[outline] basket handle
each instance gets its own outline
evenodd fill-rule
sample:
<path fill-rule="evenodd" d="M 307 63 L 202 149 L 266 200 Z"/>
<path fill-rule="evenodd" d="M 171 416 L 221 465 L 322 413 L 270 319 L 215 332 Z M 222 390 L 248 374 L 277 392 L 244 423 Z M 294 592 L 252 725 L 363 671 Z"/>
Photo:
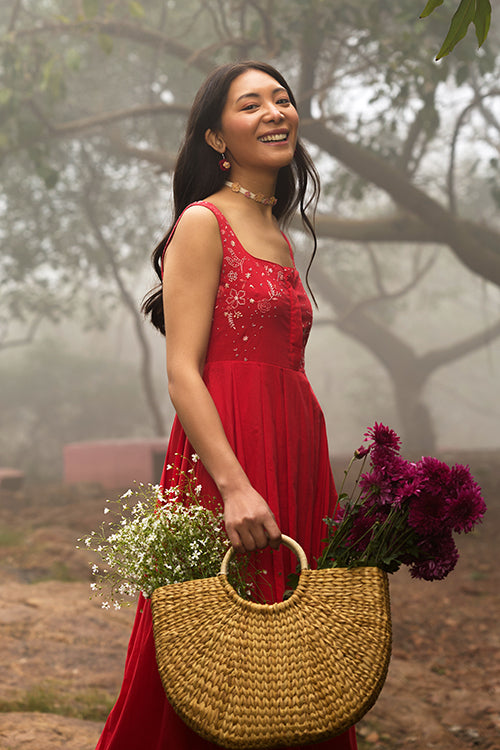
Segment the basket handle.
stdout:
<path fill-rule="evenodd" d="M 292 538 L 283 534 L 281 535 L 281 543 L 283 544 L 294 552 L 298 558 L 301 570 L 305 570 L 309 567 L 307 558 L 305 553 L 301 546 Z M 231 545 L 227 551 L 222 561 L 220 572 L 220 574 L 227 575 L 229 562 L 234 554 L 234 549 Z"/>

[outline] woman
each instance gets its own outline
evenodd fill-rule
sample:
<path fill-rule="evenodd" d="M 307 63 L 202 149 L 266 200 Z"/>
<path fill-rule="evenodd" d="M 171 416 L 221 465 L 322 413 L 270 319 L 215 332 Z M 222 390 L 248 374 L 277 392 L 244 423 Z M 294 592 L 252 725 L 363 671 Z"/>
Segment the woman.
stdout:
<path fill-rule="evenodd" d="M 315 235 L 305 213 L 308 183 L 315 198 L 320 188 L 316 172 L 298 137 L 298 116 L 293 95 L 281 74 L 266 64 L 249 62 L 222 66 L 207 79 L 195 99 L 174 176 L 176 222 L 154 253 L 155 267 L 163 283 L 145 302 L 144 308 L 158 328 L 166 334 L 169 393 L 177 414 L 172 430 L 162 484 L 168 487 L 195 451 L 198 455 L 197 480 L 203 487 L 203 496 L 216 498 L 223 506 L 225 525 L 230 540 L 237 551 L 264 550 L 260 562 L 272 590 L 267 598 L 282 598 L 287 574 L 295 565 L 288 552 L 279 550 L 281 531 L 297 539 L 310 558 L 318 555 L 324 530 L 321 519 L 335 512 L 336 494 L 330 468 L 324 418 L 303 370 L 303 355 L 312 320 L 311 307 L 296 271 L 290 245 L 277 224 L 290 218 L 298 205 L 307 228 Z M 178 718 L 166 701 L 156 666 L 149 602 L 141 598 L 128 651 L 122 690 L 101 737 L 97 750 L 185 750 L 216 747 L 197 736 Z M 314 747 L 336 750 L 356 750 L 354 729 Z"/>

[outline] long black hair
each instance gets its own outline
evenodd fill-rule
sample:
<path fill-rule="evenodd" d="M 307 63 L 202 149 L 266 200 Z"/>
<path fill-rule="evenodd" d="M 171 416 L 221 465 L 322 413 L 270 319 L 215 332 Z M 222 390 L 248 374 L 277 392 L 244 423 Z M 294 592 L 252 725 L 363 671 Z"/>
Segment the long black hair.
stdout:
<path fill-rule="evenodd" d="M 291 102 L 296 108 L 296 101 L 285 79 L 274 67 L 262 62 L 244 61 L 220 66 L 209 75 L 197 93 L 189 115 L 184 142 L 179 153 L 173 176 L 174 214 L 172 225 L 152 253 L 152 263 L 161 283 L 146 295 L 142 305 L 142 310 L 156 328 L 165 334 L 161 281 L 162 277 L 162 258 L 166 243 L 179 217 L 189 204 L 202 200 L 221 189 L 228 176 L 217 167 L 220 155 L 208 145 L 205 139 L 206 129 L 219 130 L 221 126 L 221 118 L 231 83 L 242 74 L 251 69 L 262 71 L 276 80 L 287 92 Z M 286 227 L 298 207 L 305 227 L 313 237 L 314 245 L 307 271 L 308 272 L 317 249 L 317 240 L 313 225 L 306 212 L 311 203 L 314 213 L 320 190 L 319 176 L 310 157 L 299 138 L 292 162 L 279 170 L 275 193 L 278 200 L 272 210 L 281 225 Z M 310 194 L 306 195 L 310 185 Z"/>

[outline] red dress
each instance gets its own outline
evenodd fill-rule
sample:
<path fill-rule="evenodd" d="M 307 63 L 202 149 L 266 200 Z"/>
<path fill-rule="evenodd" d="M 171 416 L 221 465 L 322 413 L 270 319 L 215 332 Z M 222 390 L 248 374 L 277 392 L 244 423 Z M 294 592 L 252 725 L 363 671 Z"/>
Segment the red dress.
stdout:
<path fill-rule="evenodd" d="M 296 539 L 304 549 L 311 563 L 318 555 L 326 528 L 321 519 L 334 513 L 337 497 L 330 466 L 324 418 L 304 371 L 304 350 L 312 322 L 312 309 L 290 254 L 291 268 L 257 258 L 245 250 L 220 211 L 209 202 L 200 201 L 217 216 L 223 247 L 223 260 L 203 378 L 216 406 L 229 441 L 253 486 L 267 501 L 282 532 Z M 119 697 L 105 725 L 96 750 L 207 750 L 217 746 L 200 738 L 179 719 L 166 700 L 156 666 L 149 601 L 141 597 L 128 649 L 123 683 Z M 274 590 L 270 596 L 281 600 L 288 572 L 295 569 L 296 561 L 287 549 L 276 552 L 263 551 L 260 561 Z M 193 451 L 176 416 L 172 429 L 165 465 L 179 467 L 184 456 L 190 459 Z M 356 750 L 355 733 L 353 728 L 342 735 L 318 744 L 302 746 L 327 750 Z M 218 496 L 216 486 L 198 461 L 197 480 L 203 487 L 203 495 Z M 172 470 L 165 468 L 162 479 L 163 487 L 172 481 Z"/>

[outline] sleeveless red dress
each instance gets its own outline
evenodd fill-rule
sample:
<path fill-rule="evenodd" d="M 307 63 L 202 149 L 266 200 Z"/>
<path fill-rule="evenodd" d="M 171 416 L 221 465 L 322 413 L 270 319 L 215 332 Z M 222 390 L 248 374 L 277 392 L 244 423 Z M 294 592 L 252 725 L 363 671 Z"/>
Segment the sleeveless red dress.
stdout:
<path fill-rule="evenodd" d="M 337 497 L 330 466 L 324 418 L 304 371 L 304 350 L 312 322 L 312 309 L 295 267 L 290 248 L 290 267 L 257 258 L 246 251 L 219 210 L 211 203 L 200 201 L 218 220 L 223 249 L 223 260 L 203 378 L 221 417 L 227 438 L 253 486 L 267 501 L 282 532 L 296 539 L 304 549 L 311 563 L 318 556 L 326 529 L 321 519 L 334 514 Z M 96 750 L 206 750 L 219 747 L 204 740 L 186 726 L 167 702 L 157 670 L 149 602 L 141 596 L 128 649 L 121 692 L 104 728 Z M 259 558 L 259 566 L 265 569 L 270 601 L 282 599 L 288 573 L 295 569 L 296 561 L 287 549 L 282 548 L 277 552 L 264 551 Z M 184 458 L 190 459 L 193 451 L 176 416 L 172 428 L 161 485 L 168 486 L 173 480 L 171 466 L 181 468 Z M 351 730 L 330 740 L 300 747 L 330 750 L 356 750 L 355 730 Z M 202 495 L 220 497 L 215 485 L 199 461 L 196 480 L 203 486 Z"/>

